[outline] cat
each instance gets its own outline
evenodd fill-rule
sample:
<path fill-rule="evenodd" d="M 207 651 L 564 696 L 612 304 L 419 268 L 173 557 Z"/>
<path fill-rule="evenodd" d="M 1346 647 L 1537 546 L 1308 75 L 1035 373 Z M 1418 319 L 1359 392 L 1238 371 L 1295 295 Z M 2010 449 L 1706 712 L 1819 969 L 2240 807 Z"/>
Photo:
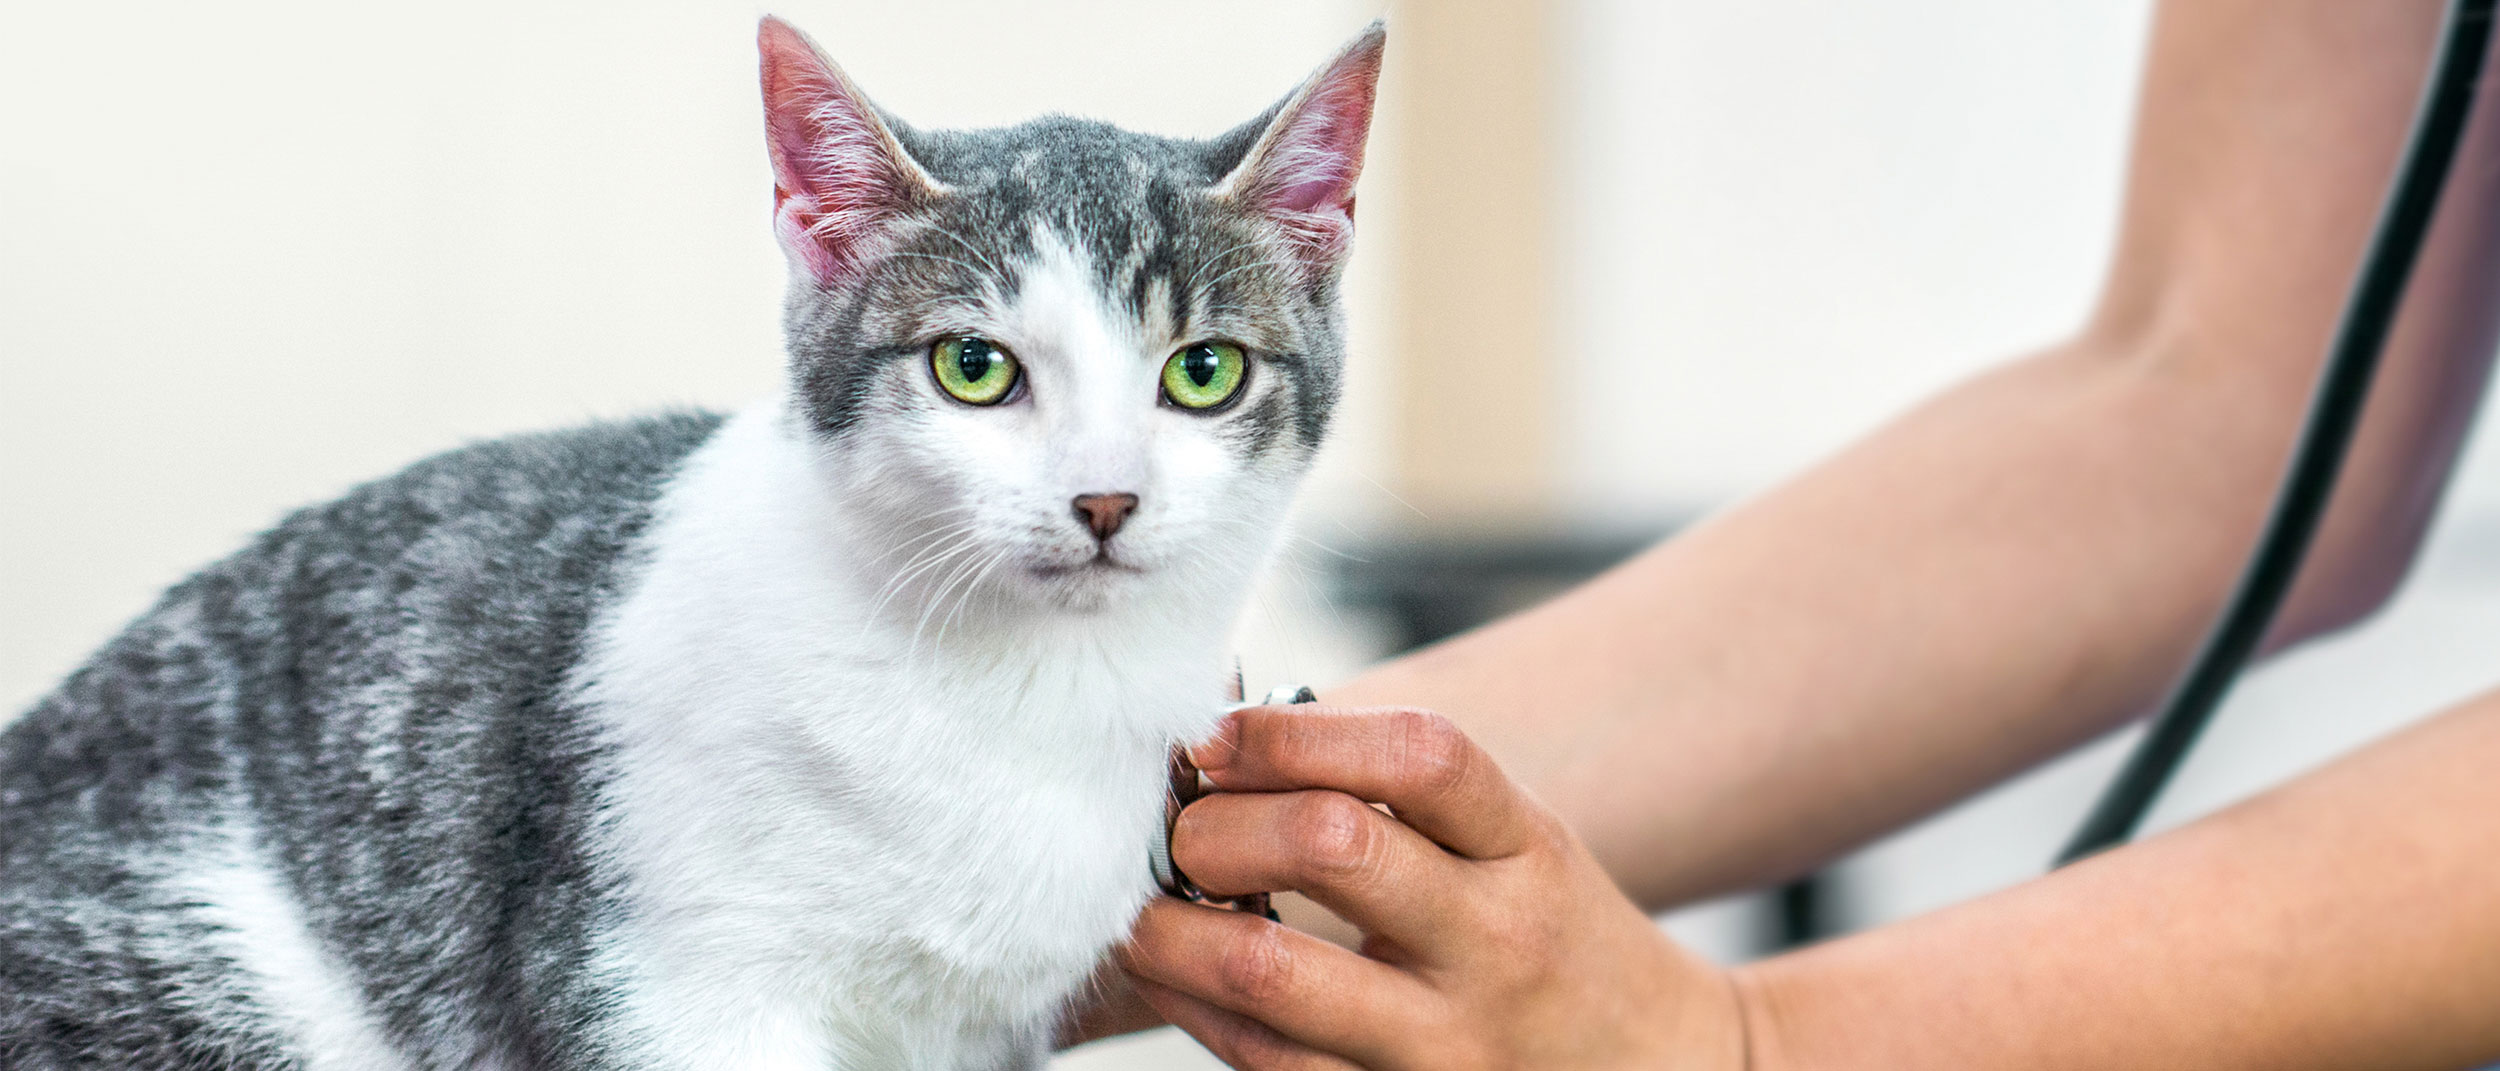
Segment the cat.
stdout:
<path fill-rule="evenodd" d="M 758 32 L 777 238 L 789 262 L 784 390 L 732 416 L 687 412 L 481 443 L 444 454 L 300 512 L 178 586 L 0 734 L 0 1066 L 11 1068 L 584 1071 L 619 1069 L 1034 1068 L 1055 1025 L 1152 892 L 1145 847 L 1160 832 L 1168 748 L 1210 733 L 1221 713 L 1227 630 L 1328 427 L 1345 365 L 1339 285 L 1385 35 L 1376 23 L 1264 115 L 1208 141 L 1158 138 L 1059 115 L 989 131 L 918 131 L 879 110 L 796 29 L 767 17 Z"/>

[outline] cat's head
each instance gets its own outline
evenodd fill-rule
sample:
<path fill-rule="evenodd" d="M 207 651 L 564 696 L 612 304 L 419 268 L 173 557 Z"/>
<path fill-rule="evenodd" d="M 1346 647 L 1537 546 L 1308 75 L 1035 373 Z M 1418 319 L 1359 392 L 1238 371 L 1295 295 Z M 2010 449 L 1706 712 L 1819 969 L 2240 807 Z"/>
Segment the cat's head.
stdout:
<path fill-rule="evenodd" d="M 1210 141 L 1167 139 L 1057 115 L 994 131 L 918 131 L 879 110 L 795 28 L 767 17 L 760 35 L 768 143 L 776 184 L 775 230 L 792 269 L 785 319 L 794 415 L 819 445 L 827 476 L 898 583 L 929 602 L 957 588 L 1083 611 L 1121 604 L 1143 591 L 1236 590 L 1266 553 L 1339 395 L 1345 346 L 1338 290 L 1385 35 L 1375 24 L 1267 113 Z"/>

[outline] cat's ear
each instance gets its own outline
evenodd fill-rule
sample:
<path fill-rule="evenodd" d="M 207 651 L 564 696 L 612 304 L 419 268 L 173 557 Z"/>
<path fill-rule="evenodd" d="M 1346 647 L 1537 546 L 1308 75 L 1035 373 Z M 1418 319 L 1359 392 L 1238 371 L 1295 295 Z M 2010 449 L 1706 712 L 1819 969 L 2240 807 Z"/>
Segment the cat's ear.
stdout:
<path fill-rule="evenodd" d="M 867 98 L 799 30 L 774 16 L 761 20 L 758 37 L 768 150 L 775 179 L 775 233 L 790 262 L 819 286 L 832 286 L 848 280 L 880 251 L 892 224 L 915 206 L 936 195 L 940 187 L 913 160 Z"/>
<path fill-rule="evenodd" d="M 1217 195 L 1243 204 L 1277 224 L 1314 268 L 1331 269 L 1341 262 L 1351 242 L 1356 182 L 1360 174 L 1385 44 L 1385 24 L 1375 21 L 1267 115 L 1246 152 L 1217 184 Z"/>

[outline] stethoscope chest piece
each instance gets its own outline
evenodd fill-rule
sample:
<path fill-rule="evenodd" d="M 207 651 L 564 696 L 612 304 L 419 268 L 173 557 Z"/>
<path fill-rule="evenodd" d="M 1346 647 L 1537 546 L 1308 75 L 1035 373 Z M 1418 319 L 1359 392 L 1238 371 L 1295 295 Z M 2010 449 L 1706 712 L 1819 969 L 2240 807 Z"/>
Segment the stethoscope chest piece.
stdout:
<path fill-rule="evenodd" d="M 1164 819 L 1159 833 L 1148 841 L 1148 862 L 1155 883 L 1165 894 L 1194 902 L 1221 904 L 1277 922 L 1270 895 L 1264 892 L 1235 897 L 1209 897 L 1182 872 L 1172 858 L 1171 837 L 1181 811 L 1206 794 L 1209 786 L 1187 755 L 1186 748 L 1175 745 L 1168 757 L 1169 788 Z M 1316 694 L 1306 686 L 1280 686 L 1269 693 L 1260 705 L 1290 705 L 1316 702 Z M 1242 695 L 1237 677 L 1233 691 L 1236 699 Z"/>

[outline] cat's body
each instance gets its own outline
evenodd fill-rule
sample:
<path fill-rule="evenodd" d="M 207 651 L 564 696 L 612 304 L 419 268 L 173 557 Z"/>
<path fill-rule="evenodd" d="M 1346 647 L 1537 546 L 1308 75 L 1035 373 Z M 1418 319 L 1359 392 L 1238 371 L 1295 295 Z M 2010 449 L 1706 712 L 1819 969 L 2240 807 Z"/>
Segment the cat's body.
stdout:
<path fill-rule="evenodd" d="M 0 797 L 0 1065 L 16 1068 L 334 1067 L 461 1066 L 435 1057 L 393 1062 L 390 1034 L 461 1044 L 498 1016 L 517 1026 L 478 1065 L 565 1066 L 547 1055 L 581 1047 L 601 997 L 585 976 L 601 898 L 589 872 L 594 736 L 563 675 L 581 660 L 595 610 L 625 583 L 623 551 L 641 536 L 668 476 L 718 427 L 715 419 L 683 417 L 479 446 L 435 459 L 298 516 L 174 589 L 56 692 L 7 728 Z"/>
<path fill-rule="evenodd" d="M 0 1066 L 237 1069 L 1022 1068 L 1038 1062 L 1057 1018 L 1150 893 L 1143 850 L 1160 825 L 1166 749 L 1213 727 L 1226 631 L 1325 423 L 1341 351 L 1334 276 L 1379 49 L 1375 30 L 1269 117 L 1210 143 L 1165 141 L 1062 118 L 986 134 L 918 134 L 881 119 L 790 30 L 766 23 L 766 88 L 783 242 L 793 261 L 789 391 L 730 419 L 687 414 L 490 443 L 444 455 L 297 516 L 181 585 L 0 737 Z"/>

